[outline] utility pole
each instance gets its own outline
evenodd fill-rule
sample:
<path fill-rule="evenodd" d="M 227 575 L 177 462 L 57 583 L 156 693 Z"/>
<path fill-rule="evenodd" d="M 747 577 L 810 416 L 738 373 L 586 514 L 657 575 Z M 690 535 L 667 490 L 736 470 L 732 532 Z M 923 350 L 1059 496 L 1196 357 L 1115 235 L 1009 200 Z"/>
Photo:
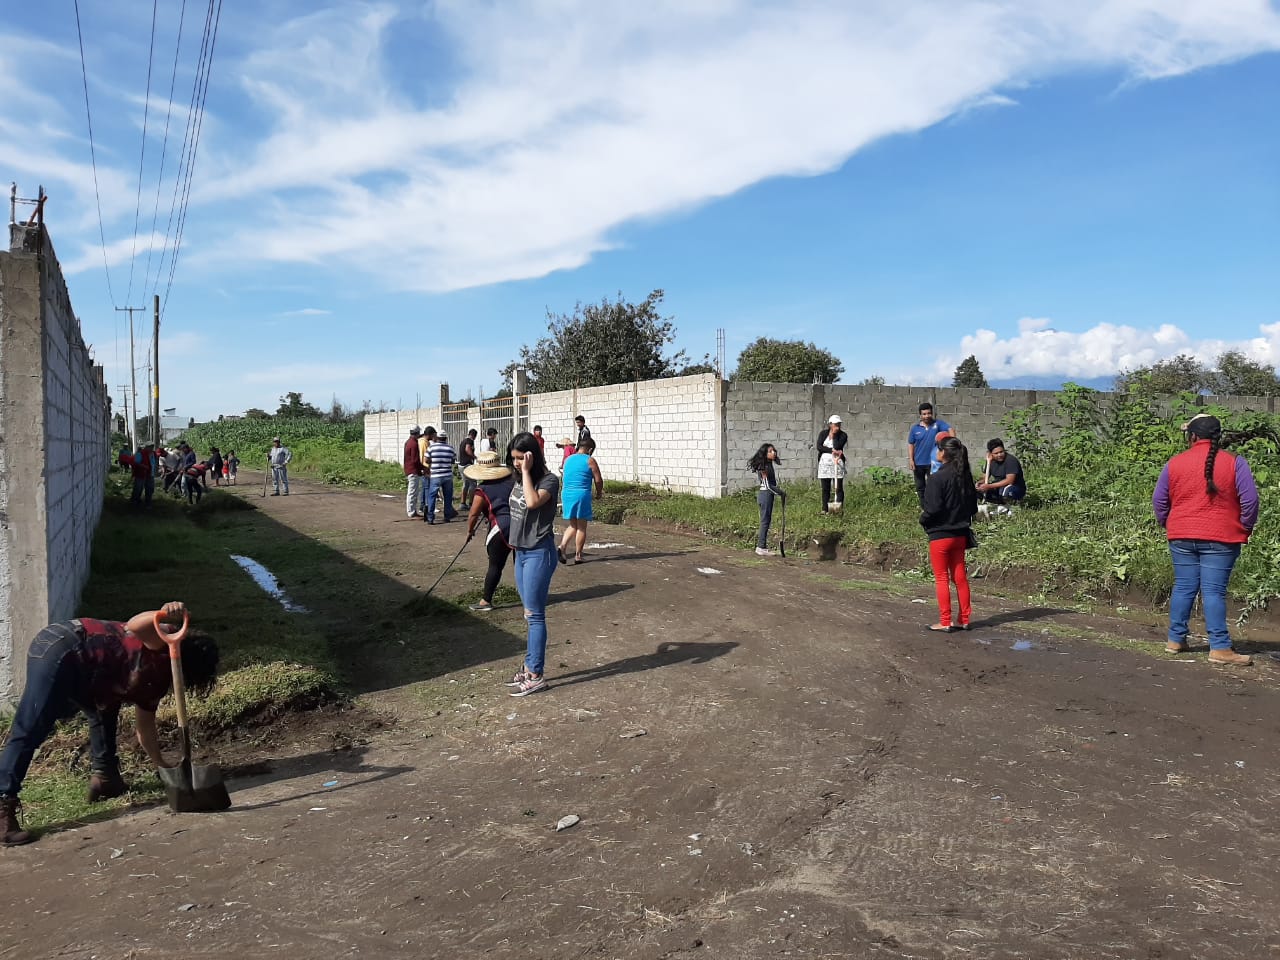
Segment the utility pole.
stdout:
<path fill-rule="evenodd" d="M 127 425 L 133 449 L 137 448 L 136 422 L 137 418 L 136 362 L 134 350 L 134 329 L 133 316 L 134 312 L 140 312 L 146 308 L 138 307 L 115 307 L 116 312 L 128 312 L 129 316 L 130 336 L 130 376 L 133 416 Z"/>
<path fill-rule="evenodd" d="M 123 415 L 125 423 L 125 433 L 129 440 L 132 449 L 132 435 L 128 428 L 129 421 L 129 406 L 127 388 L 127 384 L 121 383 L 118 387 L 124 408 Z"/>
<path fill-rule="evenodd" d="M 159 295 L 155 293 L 154 302 L 153 346 L 154 375 L 152 388 L 153 436 L 154 441 L 158 449 L 162 440 L 162 434 L 160 425 L 159 360 L 160 301 Z"/>

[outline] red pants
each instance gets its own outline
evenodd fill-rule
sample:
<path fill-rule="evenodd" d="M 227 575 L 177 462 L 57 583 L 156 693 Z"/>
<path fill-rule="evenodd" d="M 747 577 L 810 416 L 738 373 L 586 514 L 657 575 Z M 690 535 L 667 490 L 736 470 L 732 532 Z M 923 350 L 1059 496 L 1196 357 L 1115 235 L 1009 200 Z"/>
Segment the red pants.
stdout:
<path fill-rule="evenodd" d="M 950 583 L 955 582 L 959 605 L 959 625 L 966 625 L 970 622 L 971 610 L 970 591 L 965 568 L 965 552 L 967 539 L 964 535 L 930 541 L 930 560 L 935 580 L 936 596 L 939 609 L 939 623 L 944 626 L 952 626 L 952 612 L 950 592 Z"/>

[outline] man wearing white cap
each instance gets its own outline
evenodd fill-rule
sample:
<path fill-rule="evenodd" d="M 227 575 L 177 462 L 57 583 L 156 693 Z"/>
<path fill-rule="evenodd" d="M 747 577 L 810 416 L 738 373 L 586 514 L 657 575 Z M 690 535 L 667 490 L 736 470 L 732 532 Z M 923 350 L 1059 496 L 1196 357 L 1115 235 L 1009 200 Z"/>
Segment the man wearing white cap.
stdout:
<path fill-rule="evenodd" d="M 286 447 L 282 445 L 281 439 L 277 436 L 272 439 L 272 447 L 268 453 L 268 459 L 271 471 L 273 484 L 273 491 L 272 496 L 280 495 L 283 485 L 283 495 L 287 496 L 289 492 L 287 466 L 291 459 L 291 451 Z"/>

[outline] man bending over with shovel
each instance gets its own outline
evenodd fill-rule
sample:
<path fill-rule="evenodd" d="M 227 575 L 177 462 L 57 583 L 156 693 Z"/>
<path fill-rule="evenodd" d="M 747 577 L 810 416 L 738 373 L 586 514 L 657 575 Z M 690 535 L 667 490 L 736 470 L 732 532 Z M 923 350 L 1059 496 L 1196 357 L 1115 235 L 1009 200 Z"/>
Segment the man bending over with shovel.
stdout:
<path fill-rule="evenodd" d="M 35 752 L 53 730 L 55 721 L 83 712 L 88 719 L 92 766 L 88 797 L 90 803 L 123 795 L 128 788 L 120 773 L 117 751 L 117 722 L 121 704 L 135 705 L 137 740 L 152 762 L 163 769 L 171 766 L 160 750 L 156 725 L 156 709 L 170 688 L 171 668 L 167 645 L 155 626 L 156 619 L 182 621 L 187 608 L 180 602 L 169 602 L 159 612 L 148 611 L 137 614 L 126 623 L 83 618 L 50 625 L 36 635 L 28 650 L 26 684 L 0 758 L 0 844 L 11 846 L 31 842 L 32 836 L 20 827 L 18 795 Z M 208 690 L 217 678 L 218 649 L 209 636 L 192 630 L 181 643 L 181 665 L 188 688 Z"/>

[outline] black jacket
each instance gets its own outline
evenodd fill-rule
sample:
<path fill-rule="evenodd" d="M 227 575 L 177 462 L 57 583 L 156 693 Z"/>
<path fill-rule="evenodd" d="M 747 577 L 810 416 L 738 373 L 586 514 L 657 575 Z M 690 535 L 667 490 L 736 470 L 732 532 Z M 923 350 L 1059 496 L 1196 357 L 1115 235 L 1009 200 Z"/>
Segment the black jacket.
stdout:
<path fill-rule="evenodd" d="M 952 464 L 946 464 L 939 471 L 928 478 L 923 496 L 923 510 L 919 522 L 926 532 L 930 540 L 934 540 L 966 535 L 978 508 L 978 498 L 974 481 Z"/>
<path fill-rule="evenodd" d="M 843 451 L 847 443 L 847 434 L 842 430 L 838 430 L 832 441 L 833 446 L 832 451 L 828 451 L 824 445 L 829 435 L 829 428 L 820 433 L 817 440 L 818 458 L 820 459 L 825 452 Z"/>

